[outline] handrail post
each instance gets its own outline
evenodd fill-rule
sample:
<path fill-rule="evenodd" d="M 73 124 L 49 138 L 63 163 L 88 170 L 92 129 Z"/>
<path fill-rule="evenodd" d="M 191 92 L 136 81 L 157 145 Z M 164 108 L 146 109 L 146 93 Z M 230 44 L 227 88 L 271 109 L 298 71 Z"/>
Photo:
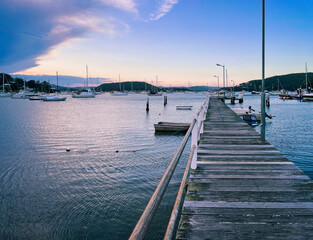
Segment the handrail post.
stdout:
<path fill-rule="evenodd" d="M 195 119 L 195 123 L 194 127 L 192 131 L 191 142 L 191 147 L 195 146 L 193 147 L 195 148 L 194 153 L 191 164 L 191 169 L 196 169 L 197 167 L 197 158 L 198 142 L 198 123 L 199 121 L 197 116 Z"/>

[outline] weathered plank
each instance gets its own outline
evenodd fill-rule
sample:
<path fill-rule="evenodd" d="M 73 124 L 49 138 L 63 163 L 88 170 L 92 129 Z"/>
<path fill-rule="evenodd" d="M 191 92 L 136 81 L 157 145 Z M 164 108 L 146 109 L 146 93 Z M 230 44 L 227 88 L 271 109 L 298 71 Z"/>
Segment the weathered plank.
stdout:
<path fill-rule="evenodd" d="M 204 125 L 204 132 L 201 137 L 198 149 L 198 168 L 192 171 L 190 177 L 187 188 L 187 192 L 176 237 L 178 239 L 313 239 L 313 181 L 308 177 L 268 142 L 261 142 L 259 134 L 244 122 L 220 100 L 211 98 L 209 107 Z"/>

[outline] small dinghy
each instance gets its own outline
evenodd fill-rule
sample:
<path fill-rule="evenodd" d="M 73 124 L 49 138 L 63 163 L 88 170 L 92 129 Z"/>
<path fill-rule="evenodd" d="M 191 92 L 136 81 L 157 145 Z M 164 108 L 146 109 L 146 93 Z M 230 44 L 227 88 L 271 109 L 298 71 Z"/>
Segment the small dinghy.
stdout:
<path fill-rule="evenodd" d="M 176 106 L 176 110 L 191 110 L 192 108 L 192 106 Z"/>
<path fill-rule="evenodd" d="M 182 123 L 164 122 L 158 122 L 158 124 L 154 124 L 155 131 L 158 132 L 186 132 L 190 126 L 190 123 Z"/>

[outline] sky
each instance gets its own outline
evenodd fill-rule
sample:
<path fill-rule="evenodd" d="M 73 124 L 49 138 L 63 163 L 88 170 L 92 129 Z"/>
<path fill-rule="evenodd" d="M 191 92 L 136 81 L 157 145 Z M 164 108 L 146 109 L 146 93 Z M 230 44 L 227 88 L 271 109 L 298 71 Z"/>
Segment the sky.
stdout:
<path fill-rule="evenodd" d="M 219 76 L 219 83 L 221 87 L 223 77 L 222 68 L 215 65 L 218 63 L 226 66 L 229 85 L 261 78 L 262 24 L 262 0 L 256 0 L 77 0 L 1 0 L 0 9 L 0 72 L 26 76 L 40 75 L 39 79 L 44 79 L 46 75 L 52 77 L 58 71 L 59 75 L 79 77 L 70 79 L 65 85 L 83 85 L 82 78 L 86 75 L 85 70 L 87 64 L 90 77 L 99 79 L 104 82 L 114 82 L 119 81 L 145 81 L 156 84 L 156 75 L 160 86 L 192 86 L 201 85 L 218 86 L 217 78 L 213 75 Z M 266 0 L 266 77 L 304 71 L 305 62 L 307 62 L 309 72 L 313 67 L 313 0 Z"/>

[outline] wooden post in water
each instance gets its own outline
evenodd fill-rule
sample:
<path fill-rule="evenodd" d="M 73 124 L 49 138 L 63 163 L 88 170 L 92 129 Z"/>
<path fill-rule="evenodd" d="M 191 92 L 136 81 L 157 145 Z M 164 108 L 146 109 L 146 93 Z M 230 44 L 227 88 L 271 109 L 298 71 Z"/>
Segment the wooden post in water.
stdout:
<path fill-rule="evenodd" d="M 164 106 L 167 105 L 167 96 L 164 96 Z"/>
<path fill-rule="evenodd" d="M 149 96 L 147 99 L 146 108 L 146 112 L 149 112 Z"/>
<path fill-rule="evenodd" d="M 270 107 L 270 94 L 267 92 L 265 95 L 266 106 L 269 107 Z"/>

